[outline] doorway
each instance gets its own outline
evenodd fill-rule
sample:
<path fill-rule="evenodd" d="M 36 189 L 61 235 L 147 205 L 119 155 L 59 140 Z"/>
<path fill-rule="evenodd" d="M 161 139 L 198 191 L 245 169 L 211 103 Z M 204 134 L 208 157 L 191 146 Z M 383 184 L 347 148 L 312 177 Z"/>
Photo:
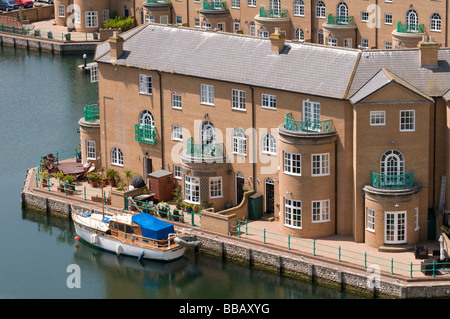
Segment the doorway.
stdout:
<path fill-rule="evenodd" d="M 152 165 L 152 159 L 150 158 L 145 158 L 144 163 L 144 167 L 145 179 L 148 179 L 148 174 L 152 173 L 153 172 Z"/>
<path fill-rule="evenodd" d="M 272 179 L 268 178 L 266 178 L 265 183 L 265 188 L 266 210 L 266 214 L 273 214 L 274 212 L 274 183 Z"/>
<path fill-rule="evenodd" d="M 406 243 L 406 211 L 402 211 L 400 212 L 385 212 L 385 244 L 401 244 Z"/>
<path fill-rule="evenodd" d="M 244 191 L 243 187 L 245 183 L 244 175 L 240 172 L 239 172 L 237 173 L 236 174 L 236 205 L 238 205 L 242 202 L 244 193 Z"/>

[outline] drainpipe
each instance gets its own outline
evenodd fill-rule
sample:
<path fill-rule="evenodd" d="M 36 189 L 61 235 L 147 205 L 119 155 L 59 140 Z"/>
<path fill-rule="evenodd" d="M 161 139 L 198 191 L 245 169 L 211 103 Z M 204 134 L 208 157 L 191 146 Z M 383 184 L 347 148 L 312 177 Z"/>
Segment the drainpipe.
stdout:
<path fill-rule="evenodd" d="M 165 163 L 164 142 L 164 115 L 163 100 L 163 96 L 162 91 L 163 93 L 162 86 L 162 74 L 159 70 L 157 72 L 159 76 L 159 88 L 160 108 L 160 113 L 161 133 L 160 132 L 161 140 L 160 138 L 161 146 L 161 155 L 162 153 L 161 160 L 161 169 L 164 170 L 165 168 Z"/>
<path fill-rule="evenodd" d="M 448 4 L 449 0 L 446 0 L 446 5 L 445 24 L 446 28 L 445 33 L 445 45 L 443 46 L 447 47 L 448 41 L 448 29 L 449 31 L 448 24 Z"/>
<path fill-rule="evenodd" d="M 337 211 L 338 213 L 338 195 L 337 197 L 338 191 L 337 192 L 338 186 L 337 188 L 338 181 L 337 177 L 338 173 L 337 174 L 338 170 L 337 165 L 338 165 L 337 154 L 337 140 L 334 141 L 335 147 L 335 192 L 334 190 L 335 196 L 335 234 L 336 236 L 338 232 L 337 229 L 338 225 L 337 224 L 338 216 Z"/>
<path fill-rule="evenodd" d="M 379 13 L 378 0 L 375 0 L 376 7 L 375 8 L 375 20 L 376 18 L 375 25 L 375 48 L 378 49 L 378 21 Z"/>
<path fill-rule="evenodd" d="M 255 142 L 256 136 L 254 128 L 255 128 L 255 111 L 254 94 L 254 90 L 253 86 L 250 86 L 251 91 L 252 107 L 252 149 L 253 147 L 252 154 L 252 159 L 253 161 L 255 157 L 255 153 L 254 150 L 257 149 L 257 145 Z M 253 177 L 252 181 L 253 185 L 253 189 L 256 193 L 256 165 L 255 160 L 252 164 L 253 173 Z"/>

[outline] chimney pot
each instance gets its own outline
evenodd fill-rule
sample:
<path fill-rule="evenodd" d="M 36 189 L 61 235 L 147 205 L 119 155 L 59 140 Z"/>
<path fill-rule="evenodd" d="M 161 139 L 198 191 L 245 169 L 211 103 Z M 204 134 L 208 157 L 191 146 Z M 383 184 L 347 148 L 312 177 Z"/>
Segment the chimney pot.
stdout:
<path fill-rule="evenodd" d="M 123 46 L 124 40 L 119 34 L 116 30 L 115 32 L 114 30 L 113 35 L 109 40 L 110 46 L 110 52 L 111 60 L 115 61 L 115 60 L 119 59 L 123 52 Z"/>
<path fill-rule="evenodd" d="M 285 35 L 281 33 L 280 34 L 280 29 L 277 27 L 275 27 L 275 29 L 274 33 L 272 33 L 270 37 L 271 43 L 271 50 L 274 54 L 278 54 L 284 49 L 285 45 Z"/>
<path fill-rule="evenodd" d="M 430 37 L 427 35 L 422 37 L 422 41 L 418 44 L 421 67 L 437 67 L 438 65 L 438 56 L 439 46 L 440 46 L 434 39 L 434 37 Z"/>

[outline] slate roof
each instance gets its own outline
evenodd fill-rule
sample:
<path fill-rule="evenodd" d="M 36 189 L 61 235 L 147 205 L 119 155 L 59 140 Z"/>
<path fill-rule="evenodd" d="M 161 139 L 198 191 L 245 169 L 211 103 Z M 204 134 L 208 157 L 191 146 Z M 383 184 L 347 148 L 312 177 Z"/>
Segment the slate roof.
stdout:
<path fill-rule="evenodd" d="M 241 35 L 207 31 L 155 24 L 148 24 L 137 28 L 128 33 L 121 35 L 125 40 L 124 45 L 124 52 L 115 64 L 182 74 L 204 78 L 222 80 L 250 85 L 335 98 L 339 99 L 345 97 L 351 77 L 359 55 L 359 50 L 342 48 L 338 49 L 320 45 L 296 43 L 286 41 L 287 47 L 280 55 L 271 53 L 271 40 Z M 109 45 L 107 41 L 97 46 L 96 57 L 97 62 L 110 63 Z"/>
<path fill-rule="evenodd" d="M 386 50 L 360 50 L 286 41 L 286 49 L 279 55 L 271 53 L 271 40 L 235 34 L 216 32 L 150 23 L 138 27 L 120 35 L 124 38 L 124 53 L 114 64 L 205 78 L 326 97 L 358 101 L 371 90 L 375 90 L 388 81 L 393 81 L 394 77 L 403 84 L 427 97 L 443 97 L 450 98 L 450 49 L 439 49 L 439 66 L 435 68 L 421 68 L 418 49 Z M 108 41 L 98 44 L 95 56 L 96 61 L 102 63 L 112 63 L 109 52 L 110 48 Z M 384 68 L 391 76 L 385 72 L 379 73 Z"/>
<path fill-rule="evenodd" d="M 404 49 L 402 50 L 383 50 L 363 51 L 357 67 L 349 93 L 349 97 L 351 97 L 378 72 L 383 68 L 389 71 L 424 93 L 432 97 L 443 96 L 450 88 L 450 49 L 440 49 L 438 57 L 438 67 L 434 68 L 421 68 L 418 49 Z"/>
<path fill-rule="evenodd" d="M 377 73 L 365 84 L 349 99 L 351 103 L 356 104 L 365 98 L 384 87 L 390 83 L 394 82 L 399 84 L 420 96 L 432 102 L 433 102 L 433 99 L 415 87 L 411 85 L 388 70 L 383 68 Z"/>

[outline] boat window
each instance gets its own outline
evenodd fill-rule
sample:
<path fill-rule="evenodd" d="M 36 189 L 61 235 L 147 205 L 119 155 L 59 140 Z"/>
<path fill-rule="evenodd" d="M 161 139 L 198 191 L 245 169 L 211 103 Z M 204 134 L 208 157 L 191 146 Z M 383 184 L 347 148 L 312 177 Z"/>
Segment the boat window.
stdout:
<path fill-rule="evenodd" d="M 116 223 L 111 221 L 110 224 L 110 228 L 113 229 L 117 229 L 117 227 Z"/>
<path fill-rule="evenodd" d="M 125 230 L 125 225 L 120 223 L 118 224 L 119 228 L 119 232 L 120 231 L 124 232 Z"/>
<path fill-rule="evenodd" d="M 126 233 L 133 233 L 133 230 L 131 226 L 130 225 L 126 225 Z"/>

